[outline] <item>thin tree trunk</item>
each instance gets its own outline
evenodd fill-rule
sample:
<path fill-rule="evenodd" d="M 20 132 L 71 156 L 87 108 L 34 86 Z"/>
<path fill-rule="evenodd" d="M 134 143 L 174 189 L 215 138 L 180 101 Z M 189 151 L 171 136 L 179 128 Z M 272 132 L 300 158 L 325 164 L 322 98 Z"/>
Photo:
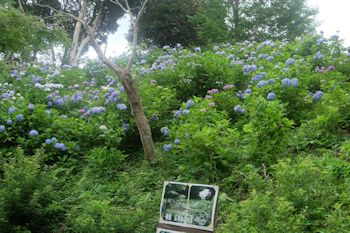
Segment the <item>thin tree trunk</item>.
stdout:
<path fill-rule="evenodd" d="M 240 32 L 239 17 L 239 0 L 235 0 L 234 3 L 234 7 L 233 11 L 234 17 L 234 36 L 236 40 L 240 40 L 241 38 Z"/>
<path fill-rule="evenodd" d="M 17 2 L 20 10 L 23 14 L 25 12 L 22 4 L 21 0 L 18 0 Z"/>
<path fill-rule="evenodd" d="M 88 37 L 84 37 L 86 38 L 82 39 L 78 49 L 75 56 L 74 60 L 72 64 L 76 64 L 78 61 L 78 60 L 80 57 L 83 51 L 89 43 L 89 39 Z"/>
<path fill-rule="evenodd" d="M 56 63 L 56 56 L 55 51 L 53 46 L 50 47 L 51 54 L 51 58 L 53 63 Z"/>
<path fill-rule="evenodd" d="M 82 24 L 81 21 L 77 21 L 75 27 L 73 37 L 72 44 L 69 55 L 69 64 L 74 64 L 74 62 L 76 59 L 77 52 L 79 44 L 79 40 L 81 31 Z M 78 18 L 82 20 L 84 20 L 86 14 L 87 8 L 87 0 L 83 0 L 82 6 L 80 10 Z"/>
<path fill-rule="evenodd" d="M 137 90 L 134 84 L 134 82 L 129 72 L 123 72 L 121 79 L 122 82 L 128 97 L 130 106 L 131 106 L 131 110 L 135 119 L 145 154 L 146 154 L 150 162 L 153 163 L 156 161 L 154 144 L 153 142 L 152 135 L 148 120 L 145 115 L 139 95 Z"/>

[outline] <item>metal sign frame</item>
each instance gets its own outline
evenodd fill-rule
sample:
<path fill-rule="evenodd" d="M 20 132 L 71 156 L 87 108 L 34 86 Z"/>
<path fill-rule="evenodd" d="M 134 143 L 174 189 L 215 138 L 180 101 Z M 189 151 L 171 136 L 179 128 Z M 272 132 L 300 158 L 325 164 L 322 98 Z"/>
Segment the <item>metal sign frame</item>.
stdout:
<path fill-rule="evenodd" d="M 209 233 L 213 232 L 217 213 L 218 199 L 219 187 L 215 185 L 211 185 L 187 183 L 164 181 L 163 191 L 160 209 L 159 222 L 158 227 L 168 230 L 175 230 L 169 232 Z M 199 212 L 195 217 L 189 214 L 191 202 L 194 205 L 199 204 L 199 205 L 203 204 L 207 207 L 206 211 L 210 210 L 210 216 L 204 212 Z M 182 216 L 172 216 L 172 214 L 166 213 L 167 207 L 171 201 L 182 208 Z M 169 193 L 181 196 L 181 202 L 177 203 L 170 198 L 165 199 L 166 193 L 169 197 Z M 177 186 L 183 189 L 181 194 L 169 189 Z M 206 222 L 201 222 L 204 218 Z M 197 199 L 193 198 L 194 195 Z"/>

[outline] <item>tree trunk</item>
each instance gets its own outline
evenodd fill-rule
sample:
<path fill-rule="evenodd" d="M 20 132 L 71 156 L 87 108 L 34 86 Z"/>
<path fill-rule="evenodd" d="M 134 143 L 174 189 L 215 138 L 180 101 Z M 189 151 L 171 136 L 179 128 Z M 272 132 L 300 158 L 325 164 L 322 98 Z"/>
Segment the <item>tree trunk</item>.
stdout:
<path fill-rule="evenodd" d="M 72 44 L 69 55 L 69 64 L 75 64 L 74 61 L 76 61 L 77 52 L 79 45 L 79 40 L 81 32 L 82 23 L 79 21 L 77 21 L 75 27 L 73 37 Z M 87 8 L 87 0 L 83 0 L 82 6 L 79 13 L 79 19 L 84 20 L 86 14 Z"/>
<path fill-rule="evenodd" d="M 76 64 L 78 61 L 78 60 L 80 57 L 83 51 L 89 43 L 89 39 L 88 37 L 84 37 L 86 38 L 82 39 L 78 49 L 77 48 L 77 52 L 76 53 L 72 64 Z"/>
<path fill-rule="evenodd" d="M 234 37 L 236 40 L 240 40 L 241 38 L 240 32 L 239 17 L 239 0 L 235 0 L 234 3 L 234 7 L 233 11 L 234 17 Z"/>
<path fill-rule="evenodd" d="M 156 161 L 154 144 L 153 142 L 151 130 L 143 109 L 142 104 L 133 80 L 129 72 L 123 72 L 121 79 L 123 85 L 127 94 L 131 108 L 132 113 L 135 119 L 143 147 L 144 151 L 150 162 L 153 163 Z"/>

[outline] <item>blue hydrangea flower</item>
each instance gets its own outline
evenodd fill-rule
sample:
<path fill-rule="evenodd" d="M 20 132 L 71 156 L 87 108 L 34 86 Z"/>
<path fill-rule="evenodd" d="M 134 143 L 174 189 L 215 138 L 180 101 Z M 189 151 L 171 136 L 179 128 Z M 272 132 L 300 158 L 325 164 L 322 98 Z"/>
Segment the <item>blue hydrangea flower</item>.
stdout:
<path fill-rule="evenodd" d="M 179 118 L 181 115 L 181 110 L 177 110 L 176 112 L 175 110 L 174 117 Z"/>
<path fill-rule="evenodd" d="M 268 82 L 264 80 L 260 81 L 257 85 L 259 88 L 261 88 L 268 84 Z"/>
<path fill-rule="evenodd" d="M 23 121 L 24 119 L 23 115 L 21 114 L 20 114 L 16 116 L 16 120 L 19 121 Z"/>
<path fill-rule="evenodd" d="M 246 112 L 245 109 L 244 109 L 239 105 L 237 105 L 234 107 L 234 111 L 238 113 L 243 114 Z"/>
<path fill-rule="evenodd" d="M 294 87 L 297 87 L 298 85 L 298 79 L 297 78 L 293 78 L 291 81 L 291 85 Z"/>
<path fill-rule="evenodd" d="M 291 66 L 291 65 L 295 64 L 295 60 L 292 58 L 288 58 L 285 63 L 287 66 Z"/>
<path fill-rule="evenodd" d="M 241 90 L 239 90 L 236 95 L 238 98 L 242 99 L 246 98 L 245 97 Z"/>
<path fill-rule="evenodd" d="M 193 100 L 188 100 L 186 103 L 186 108 L 190 108 L 194 106 L 195 104 Z"/>
<path fill-rule="evenodd" d="M 271 93 L 268 93 L 267 98 L 267 100 L 273 100 L 277 97 L 276 96 L 273 92 L 269 92 Z"/>
<path fill-rule="evenodd" d="M 171 131 L 167 128 L 169 127 L 162 127 L 161 129 L 161 133 L 165 136 L 169 136 L 170 132 Z"/>
<path fill-rule="evenodd" d="M 195 50 L 196 52 L 200 52 L 201 50 L 201 48 L 200 47 L 196 47 Z"/>
<path fill-rule="evenodd" d="M 235 56 L 233 55 L 235 54 L 230 54 L 228 57 L 229 60 L 233 60 Z"/>
<path fill-rule="evenodd" d="M 181 140 L 179 139 L 175 139 L 174 141 L 175 145 L 177 145 L 181 143 Z"/>
<path fill-rule="evenodd" d="M 259 74 L 255 75 L 252 79 L 252 81 L 259 81 L 261 78 L 261 76 L 262 75 Z"/>
<path fill-rule="evenodd" d="M 321 100 L 323 96 L 323 92 L 322 91 L 318 91 L 313 95 L 313 99 L 316 101 L 317 101 Z"/>
<path fill-rule="evenodd" d="M 31 130 L 29 133 L 29 135 L 33 137 L 38 136 L 38 134 L 39 134 L 37 130 Z"/>
<path fill-rule="evenodd" d="M 164 146 L 163 144 L 163 149 L 166 153 L 167 152 L 171 151 L 172 147 L 172 145 L 170 144 L 165 144 Z"/>
<path fill-rule="evenodd" d="M 16 110 L 16 108 L 12 106 L 12 108 L 11 106 L 8 110 L 8 114 L 11 114 L 15 112 Z"/>
<path fill-rule="evenodd" d="M 282 83 L 284 87 L 290 86 L 291 84 L 291 80 L 288 78 L 286 78 L 282 80 Z"/>
<path fill-rule="evenodd" d="M 0 132 L 3 132 L 5 130 L 5 126 L 4 125 L 0 125 Z"/>
<path fill-rule="evenodd" d="M 47 144 L 51 144 L 52 142 L 52 140 L 50 139 L 46 139 L 45 142 Z"/>
<path fill-rule="evenodd" d="M 315 56 L 315 60 L 316 59 L 320 60 L 324 58 L 324 55 L 319 51 L 318 51 Z"/>
<path fill-rule="evenodd" d="M 274 57 L 273 56 L 269 56 L 265 59 L 269 61 L 270 61 L 270 62 L 274 60 Z"/>
<path fill-rule="evenodd" d="M 122 103 L 118 103 L 120 104 L 117 104 L 117 108 L 120 110 L 126 110 L 127 108 L 128 107 L 124 104 Z"/>
<path fill-rule="evenodd" d="M 35 106 L 34 105 L 34 104 L 29 103 L 28 105 L 28 109 L 29 111 L 33 111 Z"/>
<path fill-rule="evenodd" d="M 54 146 L 55 148 L 63 151 L 67 150 L 67 146 L 66 148 L 65 144 L 61 143 L 56 143 Z"/>
<path fill-rule="evenodd" d="M 12 125 L 13 121 L 10 119 L 8 119 L 6 123 L 8 125 Z"/>
<path fill-rule="evenodd" d="M 131 126 L 127 123 L 122 123 L 122 126 L 121 126 L 124 131 L 128 131 L 130 127 Z"/>
<path fill-rule="evenodd" d="M 252 94 L 252 90 L 248 88 L 248 89 L 245 90 L 245 94 L 248 95 Z"/>
<path fill-rule="evenodd" d="M 183 109 L 185 110 L 182 110 L 182 114 L 185 115 L 191 114 L 189 113 L 191 112 L 187 109 Z"/>

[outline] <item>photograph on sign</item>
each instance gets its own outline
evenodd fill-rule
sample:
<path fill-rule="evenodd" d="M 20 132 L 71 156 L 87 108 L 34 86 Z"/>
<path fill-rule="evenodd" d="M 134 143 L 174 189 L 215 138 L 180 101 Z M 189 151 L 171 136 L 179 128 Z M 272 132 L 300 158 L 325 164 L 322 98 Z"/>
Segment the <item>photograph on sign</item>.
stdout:
<path fill-rule="evenodd" d="M 186 233 L 184 232 L 183 232 L 172 230 L 161 228 L 157 228 L 157 233 Z"/>
<path fill-rule="evenodd" d="M 213 231 L 214 226 L 214 221 L 218 192 L 218 187 L 214 186 L 197 184 L 191 184 L 175 182 L 165 182 L 163 192 L 160 214 L 160 218 L 159 222 L 171 225 L 180 226 L 190 228 Z"/>

